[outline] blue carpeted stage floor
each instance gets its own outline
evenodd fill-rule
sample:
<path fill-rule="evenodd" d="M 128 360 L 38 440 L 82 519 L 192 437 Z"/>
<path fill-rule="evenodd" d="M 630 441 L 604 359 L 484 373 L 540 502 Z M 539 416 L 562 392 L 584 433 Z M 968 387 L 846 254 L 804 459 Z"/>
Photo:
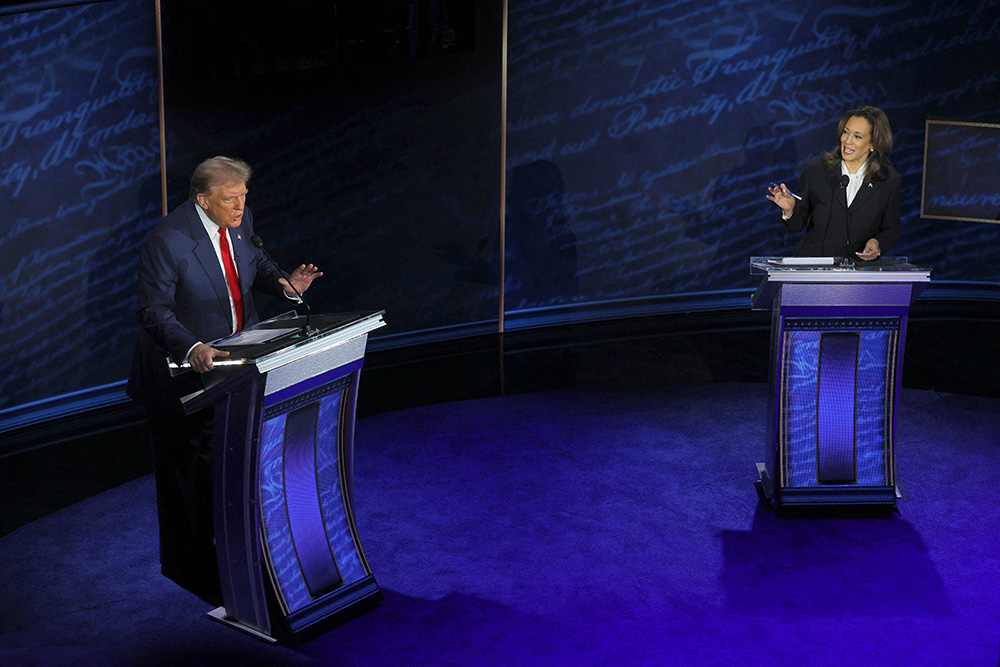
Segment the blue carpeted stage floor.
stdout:
<path fill-rule="evenodd" d="M 902 496 L 896 513 L 776 516 L 757 502 L 754 462 L 762 460 L 767 387 L 754 383 L 716 383 L 547 392 L 447 403 L 386 413 L 359 420 L 356 433 L 355 498 L 359 531 L 372 569 L 387 598 L 381 606 L 300 646 L 270 646 L 209 620 L 205 604 L 158 575 L 153 483 L 148 475 L 47 516 L 0 538 L 0 665 L 832 665 L 997 665 L 1000 652 L 1000 442 L 1000 400 L 904 389 L 900 397 L 897 464 Z"/>

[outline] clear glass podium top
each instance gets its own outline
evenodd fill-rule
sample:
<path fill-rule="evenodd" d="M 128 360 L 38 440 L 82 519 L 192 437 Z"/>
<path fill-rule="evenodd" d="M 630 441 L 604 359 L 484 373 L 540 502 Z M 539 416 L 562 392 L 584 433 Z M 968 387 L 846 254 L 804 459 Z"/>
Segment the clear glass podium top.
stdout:
<path fill-rule="evenodd" d="M 835 274 L 864 274 L 894 272 L 906 272 L 914 274 L 930 274 L 931 268 L 910 264 L 907 257 L 882 257 L 874 261 L 856 261 L 846 257 L 750 257 L 750 274 L 774 276 L 784 273 L 794 273 L 800 275 L 804 273 Z"/>
<path fill-rule="evenodd" d="M 219 369 L 252 365 L 263 371 L 314 352 L 319 348 L 332 346 L 385 325 L 383 318 L 384 311 L 337 313 L 312 316 L 310 321 L 293 311 L 258 323 L 234 335 L 207 344 L 229 352 L 229 356 L 212 360 Z M 189 362 L 178 364 L 168 357 L 168 366 L 173 376 L 191 369 Z"/>
<path fill-rule="evenodd" d="M 869 287 L 877 289 L 887 285 L 894 285 L 897 292 L 900 285 L 907 286 L 907 301 L 911 301 L 930 281 L 931 268 L 911 265 L 906 257 L 884 257 L 872 262 L 853 261 L 849 258 L 825 257 L 752 257 L 750 261 L 750 275 L 764 275 L 751 300 L 752 308 L 756 310 L 772 310 L 777 293 L 786 287 L 810 291 L 815 295 L 816 288 L 827 291 L 828 286 L 836 286 L 843 298 L 843 288 L 847 287 L 856 296 L 870 292 Z"/>

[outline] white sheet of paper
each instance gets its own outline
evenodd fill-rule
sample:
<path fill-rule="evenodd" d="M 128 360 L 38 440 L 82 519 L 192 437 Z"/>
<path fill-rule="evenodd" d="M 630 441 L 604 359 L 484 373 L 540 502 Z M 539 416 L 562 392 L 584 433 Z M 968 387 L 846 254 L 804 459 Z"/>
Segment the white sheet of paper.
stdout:
<path fill-rule="evenodd" d="M 822 266 L 834 265 L 834 257 L 786 257 L 781 260 L 781 264 L 794 266 L 797 265 Z"/>

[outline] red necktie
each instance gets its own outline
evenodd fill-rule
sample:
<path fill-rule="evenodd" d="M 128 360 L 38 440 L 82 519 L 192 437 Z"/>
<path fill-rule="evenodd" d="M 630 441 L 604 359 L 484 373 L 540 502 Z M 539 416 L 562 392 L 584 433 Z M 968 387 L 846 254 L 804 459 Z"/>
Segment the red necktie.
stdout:
<path fill-rule="evenodd" d="M 243 327 L 244 319 L 242 296 L 238 278 L 231 254 L 225 228 L 219 226 L 221 253 L 227 281 L 230 293 L 232 297 L 236 318 L 236 332 L 240 331 Z"/>

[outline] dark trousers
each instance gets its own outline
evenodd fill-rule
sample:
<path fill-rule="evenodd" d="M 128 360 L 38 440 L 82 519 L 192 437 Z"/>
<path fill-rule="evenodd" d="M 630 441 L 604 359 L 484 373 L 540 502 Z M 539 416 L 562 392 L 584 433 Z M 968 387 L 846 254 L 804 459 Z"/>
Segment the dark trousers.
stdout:
<path fill-rule="evenodd" d="M 159 553 L 162 573 L 181 586 L 213 605 L 221 605 L 221 591 L 214 539 L 214 527 L 212 493 L 212 433 L 214 409 L 208 408 L 190 415 L 158 405 L 147 405 L 147 416 L 153 453 L 159 528 Z"/>

